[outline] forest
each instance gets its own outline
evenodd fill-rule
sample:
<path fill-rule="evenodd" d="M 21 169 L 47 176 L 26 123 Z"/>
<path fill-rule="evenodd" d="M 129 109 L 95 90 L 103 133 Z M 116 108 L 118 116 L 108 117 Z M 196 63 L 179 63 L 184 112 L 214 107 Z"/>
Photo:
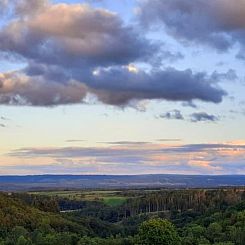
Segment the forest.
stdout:
<path fill-rule="evenodd" d="M 220 189 L 179 189 L 174 190 L 168 189 L 148 190 L 144 189 L 140 190 L 88 191 L 68 191 L 58 192 L 54 191 L 32 192 L 0 193 L 0 245 L 7 245 L 80 245 L 84 244 L 93 245 L 141 245 L 145 244 L 188 245 L 245 245 L 245 188 L 222 188 Z"/>

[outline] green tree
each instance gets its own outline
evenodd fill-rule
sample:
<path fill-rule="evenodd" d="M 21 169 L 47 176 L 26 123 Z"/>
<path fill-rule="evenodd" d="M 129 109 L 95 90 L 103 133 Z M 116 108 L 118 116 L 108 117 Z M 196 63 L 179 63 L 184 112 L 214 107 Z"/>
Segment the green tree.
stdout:
<path fill-rule="evenodd" d="M 32 245 L 32 243 L 30 239 L 26 238 L 25 237 L 21 235 L 18 239 L 16 245 Z"/>
<path fill-rule="evenodd" d="M 176 245 L 180 244 L 180 238 L 177 233 L 172 223 L 164 219 L 156 218 L 157 219 L 153 219 L 143 222 L 139 230 L 139 243 L 143 245 Z"/>
<path fill-rule="evenodd" d="M 217 242 L 219 243 L 214 243 L 214 245 L 236 245 L 232 242 Z"/>
<path fill-rule="evenodd" d="M 213 242 L 217 241 L 221 241 L 219 240 L 222 234 L 222 227 L 219 223 L 215 222 L 213 223 L 211 223 L 207 229 L 207 236 L 209 239 L 210 240 Z"/>
<path fill-rule="evenodd" d="M 200 240 L 199 238 L 198 245 L 209 245 L 212 243 L 208 242 L 210 241 L 205 238 L 201 238 Z"/>
<path fill-rule="evenodd" d="M 20 226 L 16 226 L 16 227 L 12 229 L 10 233 L 8 235 L 6 240 L 7 242 L 7 244 L 14 244 L 14 245 L 18 244 L 18 241 L 20 245 L 21 243 L 22 242 L 22 244 L 25 244 L 23 241 L 23 240 L 27 238 L 28 234 L 28 232 L 25 228 Z M 20 238 L 20 242 L 19 240 Z"/>

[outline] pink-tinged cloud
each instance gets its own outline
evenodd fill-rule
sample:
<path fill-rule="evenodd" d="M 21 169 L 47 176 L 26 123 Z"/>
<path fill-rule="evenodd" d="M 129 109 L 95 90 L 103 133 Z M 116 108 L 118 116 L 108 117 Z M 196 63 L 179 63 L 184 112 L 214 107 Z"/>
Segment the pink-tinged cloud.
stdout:
<path fill-rule="evenodd" d="M 10 152 L 7 158 L 22 162 L 15 166 L 23 166 L 25 162 L 28 163 L 33 162 L 36 170 L 40 169 L 41 173 L 45 170 L 44 165 L 48 168 L 57 166 L 57 170 L 66 168 L 69 173 L 76 169 L 80 169 L 80 171 L 91 170 L 90 173 L 112 173 L 112 168 L 115 174 L 120 172 L 126 174 L 132 171 L 139 171 L 136 173 L 145 173 L 149 171 L 157 173 L 185 173 L 208 174 L 245 174 L 245 166 L 244 162 L 245 156 L 245 144 L 239 144 L 233 143 L 225 144 L 210 144 L 174 145 L 147 143 L 145 144 L 129 144 L 109 145 L 105 147 L 78 147 L 56 148 L 35 148 L 21 149 Z M 4 163 L 1 167 L 6 169 L 8 165 Z M 27 163 L 26 168 L 30 168 Z"/>
<path fill-rule="evenodd" d="M 0 74 L 0 104 L 11 105 L 48 106 L 64 104 L 82 103 L 85 96 L 92 93 L 100 102 L 111 105 L 124 106 L 129 105 L 133 101 L 152 100 L 156 99 L 174 101 L 184 101 L 189 102 L 195 99 L 208 102 L 217 103 L 222 102 L 223 98 L 227 93 L 218 84 L 221 75 L 211 75 L 204 72 L 194 72 L 190 69 L 180 70 L 170 67 L 156 69 L 154 64 L 159 57 L 163 60 L 168 56 L 162 49 L 162 45 L 147 38 L 144 32 L 138 30 L 134 25 L 126 25 L 118 15 L 107 10 L 94 8 L 86 4 L 69 4 L 53 3 L 43 0 L 22 0 L 20 1 L 9 1 L 7 6 L 14 13 L 12 18 L 7 18 L 6 24 L 0 27 L 0 52 L 5 54 L 13 60 L 21 60 L 26 64 L 26 68 L 10 73 Z M 153 68 L 148 72 L 135 66 L 138 61 Z"/>

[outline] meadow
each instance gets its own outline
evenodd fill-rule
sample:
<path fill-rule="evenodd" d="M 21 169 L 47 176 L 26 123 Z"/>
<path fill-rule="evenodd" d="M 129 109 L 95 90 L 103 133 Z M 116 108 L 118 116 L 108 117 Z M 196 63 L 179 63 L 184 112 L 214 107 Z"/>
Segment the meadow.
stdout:
<path fill-rule="evenodd" d="M 125 196 L 125 192 L 124 191 L 112 190 L 93 190 L 89 191 L 85 190 L 74 190 L 76 191 L 70 190 L 66 190 L 62 191 L 48 191 L 32 192 L 28 192 L 33 195 L 38 195 L 51 197 L 55 197 L 66 198 L 70 200 L 83 201 L 97 201 L 102 202 L 105 204 L 113 207 L 118 206 L 124 204 L 129 196 Z"/>

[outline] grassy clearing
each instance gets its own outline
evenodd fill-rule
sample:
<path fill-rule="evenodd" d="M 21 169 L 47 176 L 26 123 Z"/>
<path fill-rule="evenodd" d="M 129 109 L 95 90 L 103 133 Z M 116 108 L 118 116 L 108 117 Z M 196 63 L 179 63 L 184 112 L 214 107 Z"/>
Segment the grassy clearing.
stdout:
<path fill-rule="evenodd" d="M 115 207 L 115 206 L 119 206 L 125 203 L 127 199 L 128 198 L 122 197 L 117 196 L 119 197 L 114 196 L 116 197 L 105 197 L 103 198 L 103 202 L 107 205 Z"/>
<path fill-rule="evenodd" d="M 66 198 L 68 198 L 72 200 L 77 200 L 96 201 L 100 201 L 110 206 L 119 206 L 123 204 L 127 199 L 127 197 L 122 196 L 122 192 L 120 191 L 104 191 L 98 190 L 100 191 L 48 191 L 34 192 L 30 192 L 30 194 L 40 195 L 51 196 L 56 196 Z"/>

